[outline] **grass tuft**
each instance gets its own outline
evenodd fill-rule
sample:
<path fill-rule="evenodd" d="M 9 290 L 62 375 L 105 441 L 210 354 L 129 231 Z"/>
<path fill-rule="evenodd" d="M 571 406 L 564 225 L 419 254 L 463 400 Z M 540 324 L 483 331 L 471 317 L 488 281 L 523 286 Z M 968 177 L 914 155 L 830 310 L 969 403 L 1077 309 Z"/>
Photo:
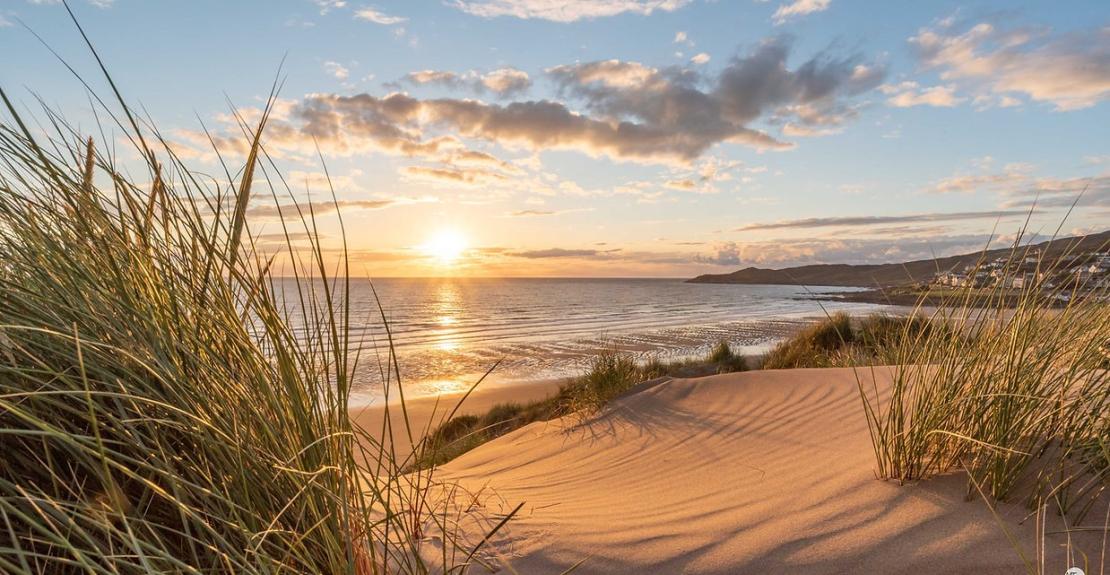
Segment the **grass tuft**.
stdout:
<path fill-rule="evenodd" d="M 1110 305 L 1106 288 L 1070 284 L 1051 285 L 1041 281 L 1027 283 L 1022 289 L 968 288 L 944 300 L 933 313 L 918 308 L 917 315 L 927 317 L 928 329 L 906 330 L 888 353 L 897 367 L 890 397 L 861 387 L 861 396 L 871 432 L 880 476 L 904 482 L 916 481 L 961 468 L 969 473 L 974 487 L 995 500 L 1025 500 L 1032 508 L 1050 502 L 1081 520 L 1096 497 L 1110 486 L 1106 454 L 1110 439 L 1110 377 L 1102 350 L 1110 338 Z M 1059 276 L 1049 263 L 1040 262 L 1041 277 Z M 1035 257 L 1015 245 L 1013 261 Z"/>
<path fill-rule="evenodd" d="M 775 346 L 763 359 L 763 369 L 810 368 L 884 364 L 893 363 L 896 359 L 895 350 L 905 342 L 911 342 L 925 335 L 932 335 L 941 340 L 948 336 L 944 326 L 917 315 L 906 317 L 875 314 L 863 318 L 855 319 L 842 312 L 834 314 L 813 324 Z"/>
<path fill-rule="evenodd" d="M 716 365 L 717 373 L 727 373 L 747 370 L 748 366 L 744 357 L 733 352 L 728 341 L 722 340 L 712 349 L 708 357 L 708 362 Z"/>

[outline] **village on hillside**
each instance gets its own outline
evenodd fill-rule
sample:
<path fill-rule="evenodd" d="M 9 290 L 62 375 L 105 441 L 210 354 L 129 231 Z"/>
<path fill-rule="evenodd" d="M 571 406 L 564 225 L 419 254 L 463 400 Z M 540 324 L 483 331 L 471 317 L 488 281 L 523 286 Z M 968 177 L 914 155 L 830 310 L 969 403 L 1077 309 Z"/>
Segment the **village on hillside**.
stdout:
<path fill-rule="evenodd" d="M 1054 290 L 1061 299 L 1069 299 L 1073 293 L 1098 294 L 1105 298 L 1110 286 L 1110 251 L 1093 252 L 1063 256 L 1053 262 L 1045 261 L 1039 251 L 1033 250 L 1020 259 L 1000 257 L 990 261 L 966 265 L 961 269 L 937 273 L 931 283 L 936 286 L 955 287 L 1021 289 L 1037 286 L 1041 289 Z"/>

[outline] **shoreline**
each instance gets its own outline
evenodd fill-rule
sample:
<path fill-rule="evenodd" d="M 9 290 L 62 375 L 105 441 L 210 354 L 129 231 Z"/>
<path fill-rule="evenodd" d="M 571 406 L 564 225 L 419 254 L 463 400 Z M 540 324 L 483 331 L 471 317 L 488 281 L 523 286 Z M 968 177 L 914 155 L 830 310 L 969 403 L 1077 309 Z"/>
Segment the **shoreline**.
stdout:
<path fill-rule="evenodd" d="M 636 334 L 598 334 L 591 338 L 582 338 L 556 349 L 547 349 L 560 340 L 543 340 L 526 344 L 528 348 L 509 351 L 500 350 L 502 364 L 485 378 L 479 389 L 509 386 L 545 385 L 551 382 L 564 383 L 588 371 L 592 359 L 602 352 L 612 351 L 633 356 L 640 362 L 655 359 L 665 362 L 677 362 L 702 359 L 719 341 L 726 340 L 737 354 L 754 361 L 769 352 L 775 345 L 792 337 L 809 326 L 824 319 L 819 306 L 819 297 L 805 299 L 814 304 L 814 312 L 803 315 L 787 315 L 772 319 L 766 318 L 677 326 Z M 463 393 L 484 375 L 494 359 L 486 351 L 492 346 L 476 345 L 475 349 L 490 362 L 465 373 L 440 374 L 412 374 L 413 363 L 425 359 L 424 350 L 399 353 L 403 369 L 409 376 L 405 383 L 406 397 L 410 400 Z M 380 384 L 371 381 L 371 389 L 353 391 L 349 404 L 351 408 L 381 403 Z M 874 309 L 867 311 L 849 312 L 855 317 L 863 317 L 871 313 L 888 311 Z M 390 399 L 396 404 L 397 398 L 395 389 Z"/>
<path fill-rule="evenodd" d="M 505 403 L 517 403 L 543 399 L 555 393 L 566 379 L 546 379 L 527 382 L 492 384 L 487 387 L 482 384 L 463 400 L 466 392 L 419 396 L 405 400 L 404 407 L 408 417 L 410 427 L 414 433 L 412 440 L 417 442 L 428 430 L 433 430 L 445 421 L 455 407 L 460 406 L 455 415 L 481 415 L 497 405 Z M 411 444 L 403 428 L 400 400 L 387 404 L 383 402 L 369 403 L 347 406 L 352 425 L 375 437 L 380 436 L 386 419 L 388 406 L 389 419 L 394 429 L 391 439 L 394 449 L 402 452 L 411 449 Z"/>
<path fill-rule="evenodd" d="M 872 289 L 862 291 L 838 293 L 815 292 L 814 299 L 821 301 L 828 301 L 896 306 L 903 307 L 951 307 L 953 297 L 959 297 L 959 305 L 966 305 L 972 307 L 1001 307 L 1012 308 L 1017 307 L 1021 300 L 1018 293 L 1001 295 L 991 292 L 980 294 L 973 294 L 969 297 L 961 293 L 949 293 L 932 291 L 904 288 Z M 1052 302 L 1052 307 L 1064 307 L 1066 302 Z"/>

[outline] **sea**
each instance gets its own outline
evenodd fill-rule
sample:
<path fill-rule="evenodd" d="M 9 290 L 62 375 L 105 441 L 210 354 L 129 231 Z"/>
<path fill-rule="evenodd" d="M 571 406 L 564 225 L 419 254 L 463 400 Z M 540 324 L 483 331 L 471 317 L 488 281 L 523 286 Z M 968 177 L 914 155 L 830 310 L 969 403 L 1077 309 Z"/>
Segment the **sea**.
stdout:
<path fill-rule="evenodd" d="M 682 279 L 452 278 L 391 278 L 369 281 L 352 281 L 350 322 L 352 345 L 360 352 L 351 403 L 375 402 L 398 385 L 396 371 L 407 397 L 464 391 L 484 376 L 483 386 L 545 381 L 576 376 L 587 370 L 591 358 L 606 349 L 631 354 L 640 359 L 676 360 L 704 356 L 718 341 L 727 340 L 737 353 L 760 354 L 814 320 L 837 311 L 862 314 L 885 310 L 899 314 L 899 307 L 829 300 L 829 296 L 858 288 L 685 283 Z M 396 359 L 396 370 L 390 365 L 389 342 L 391 338 Z"/>

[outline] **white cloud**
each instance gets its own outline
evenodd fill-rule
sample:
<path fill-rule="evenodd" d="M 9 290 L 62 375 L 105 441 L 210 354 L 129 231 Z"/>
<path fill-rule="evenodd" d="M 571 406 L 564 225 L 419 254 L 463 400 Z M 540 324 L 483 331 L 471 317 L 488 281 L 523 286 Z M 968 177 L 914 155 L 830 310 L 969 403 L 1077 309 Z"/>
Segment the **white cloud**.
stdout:
<path fill-rule="evenodd" d="M 1014 95 L 1021 94 L 1035 101 L 1052 103 L 1058 110 L 1075 110 L 1089 107 L 1110 97 L 1110 26 L 1053 36 L 1046 32 L 1032 32 L 1028 30 L 1000 30 L 988 23 L 980 23 L 960 34 L 943 23 L 933 28 L 924 28 L 909 39 L 925 66 L 939 70 L 942 80 L 963 82 L 983 95 L 975 99 L 981 105 L 1013 106 L 1018 102 Z"/>
<path fill-rule="evenodd" d="M 318 143 L 327 153 L 346 156 L 374 151 L 413 158 L 438 159 L 469 147 L 468 140 L 482 140 L 507 149 L 539 151 L 562 149 L 615 160 L 691 168 L 712 147 L 725 143 L 746 145 L 759 150 L 785 150 L 794 146 L 761 130 L 762 125 L 792 125 L 792 133 L 829 133 L 856 117 L 858 98 L 880 85 L 886 72 L 881 66 L 865 65 L 860 55 L 836 56 L 826 52 L 792 64 L 790 42 L 776 37 L 728 60 L 713 74 L 700 74 L 688 69 L 657 69 L 634 62 L 611 60 L 557 66 L 547 70 L 561 99 L 515 100 L 500 104 L 459 97 L 420 98 L 398 91 L 381 97 L 371 94 L 310 94 L 291 106 L 288 114 L 271 122 L 268 142 L 273 153 L 309 156 Z M 411 74 L 404 79 L 415 84 L 466 82 L 463 86 L 481 85 L 483 90 L 501 89 L 526 78 L 526 73 L 502 69 L 481 76 L 430 70 Z M 232 150 L 238 139 L 224 136 L 216 145 Z M 448 176 L 423 172 L 420 177 Z"/>
<path fill-rule="evenodd" d="M 458 9 L 475 16 L 489 18 L 507 16 L 523 19 L 540 19 L 564 23 L 618 15 L 626 12 L 648 16 L 656 10 L 670 12 L 689 4 L 693 0 L 565 0 L 561 1 L 545 0 L 455 0 L 451 5 Z"/>
<path fill-rule="evenodd" d="M 349 78 L 349 69 L 337 62 L 331 61 L 326 61 L 324 64 L 324 68 L 327 73 L 339 80 L 344 81 Z"/>
<path fill-rule="evenodd" d="M 991 220 L 1009 216 L 1022 216 L 1027 213 L 1023 210 L 994 210 L 990 211 L 924 213 L 882 216 L 862 216 L 820 217 L 748 224 L 733 231 L 759 231 L 781 229 L 810 229 L 832 227 L 864 227 L 902 223 L 945 222 L 968 220 Z"/>
<path fill-rule="evenodd" d="M 922 87 L 915 82 L 907 81 L 894 85 L 884 85 L 879 88 L 881 92 L 890 96 L 887 102 L 890 106 L 899 107 L 929 106 L 938 107 L 952 107 L 965 101 L 966 99 L 955 94 L 956 87 L 951 85 L 927 87 Z"/>
<path fill-rule="evenodd" d="M 404 17 L 392 16 L 386 14 L 372 7 L 367 7 L 359 9 L 355 13 L 355 18 L 371 22 L 382 25 L 392 25 L 406 22 L 408 19 Z"/>
<path fill-rule="evenodd" d="M 932 185 L 929 191 L 940 193 L 991 193 L 1002 199 L 1002 206 L 1007 208 L 1020 207 L 1025 208 L 1034 204 L 1042 208 L 1067 208 L 1078 199 L 1078 208 L 1110 208 L 1110 172 L 1084 177 L 1061 178 L 1046 176 L 1035 176 L 1033 165 L 1022 163 L 1009 163 L 992 172 L 993 161 L 989 156 L 972 162 L 976 173 L 957 175 L 942 179 Z"/>
<path fill-rule="evenodd" d="M 532 84 L 531 80 L 526 72 L 511 68 L 501 68 L 488 73 L 481 78 L 481 82 L 484 87 L 489 90 L 500 95 L 507 95 L 521 92 L 527 90 Z"/>
<path fill-rule="evenodd" d="M 694 56 L 690 59 L 691 63 L 698 65 L 702 65 L 708 63 L 710 60 L 710 55 L 704 52 L 703 52 Z"/>
<path fill-rule="evenodd" d="M 527 91 L 532 85 L 532 80 L 526 72 L 512 68 L 500 68 L 483 74 L 474 70 L 462 73 L 434 70 L 425 70 L 409 73 L 397 82 L 390 83 L 390 87 L 398 87 L 399 82 L 405 82 L 416 85 L 436 84 L 455 89 L 469 89 L 479 94 L 489 91 L 501 97 L 516 95 Z"/>
<path fill-rule="evenodd" d="M 776 25 L 782 24 L 791 18 L 796 16 L 800 16 L 823 11 L 829 7 L 831 0 L 796 0 L 789 4 L 784 4 L 779 6 L 772 16 L 772 18 Z"/>
<path fill-rule="evenodd" d="M 312 0 L 315 5 L 320 8 L 320 15 L 325 15 L 334 9 L 340 9 L 346 7 L 347 3 L 345 0 Z"/>

